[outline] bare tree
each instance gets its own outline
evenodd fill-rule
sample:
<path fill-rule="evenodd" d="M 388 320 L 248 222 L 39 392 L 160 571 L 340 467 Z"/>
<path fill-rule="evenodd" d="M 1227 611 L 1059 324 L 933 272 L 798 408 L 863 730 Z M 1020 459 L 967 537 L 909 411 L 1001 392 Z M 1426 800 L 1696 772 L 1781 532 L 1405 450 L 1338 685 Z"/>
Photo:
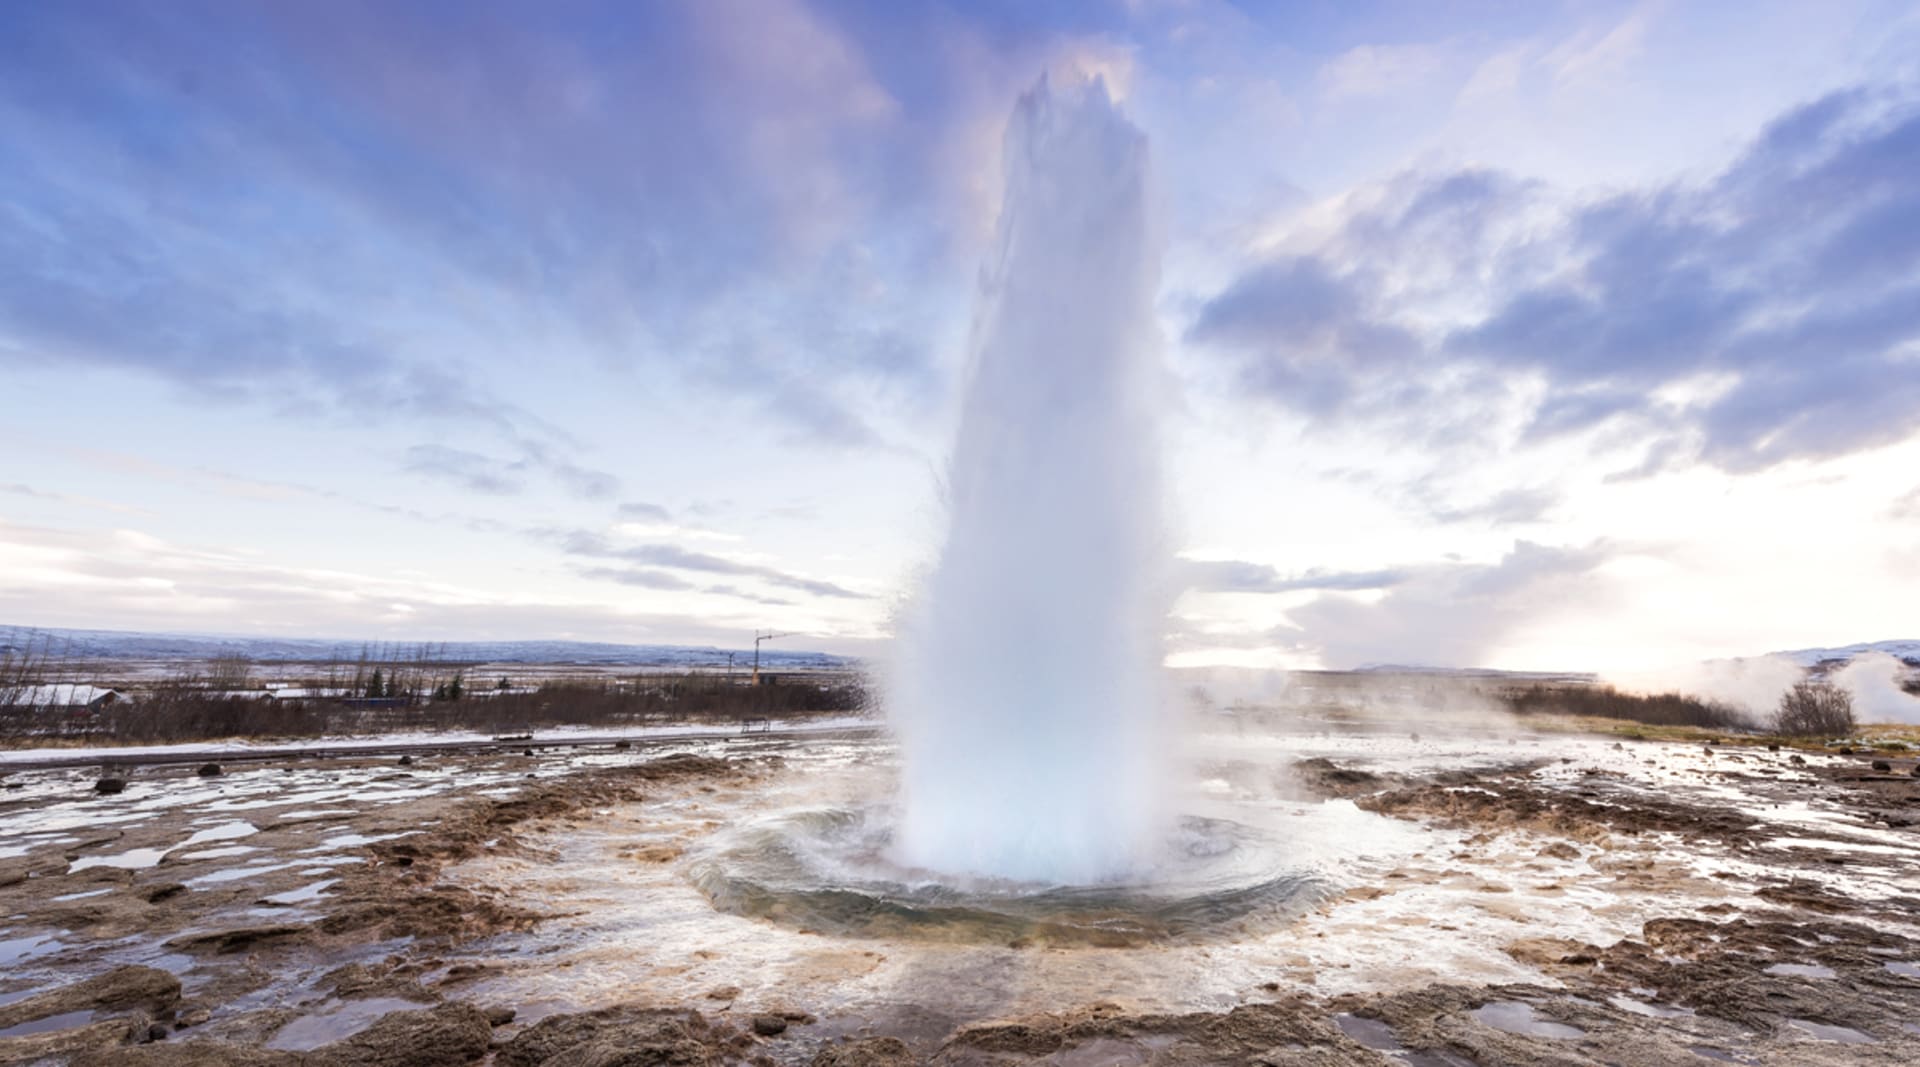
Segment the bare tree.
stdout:
<path fill-rule="evenodd" d="M 1772 726 L 1777 733 L 1798 736 L 1843 736 L 1851 733 L 1855 726 L 1851 695 L 1847 690 L 1823 679 L 1798 682 L 1783 695 L 1773 718 Z"/>

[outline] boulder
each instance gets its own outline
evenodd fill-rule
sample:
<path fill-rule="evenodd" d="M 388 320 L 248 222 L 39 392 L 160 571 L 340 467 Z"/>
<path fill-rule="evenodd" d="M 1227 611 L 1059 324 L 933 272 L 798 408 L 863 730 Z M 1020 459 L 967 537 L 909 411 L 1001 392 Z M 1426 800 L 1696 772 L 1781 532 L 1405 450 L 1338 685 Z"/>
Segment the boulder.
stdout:
<path fill-rule="evenodd" d="M 203 778 L 218 777 L 223 775 L 223 769 L 220 764 L 214 762 L 210 762 L 200 766 L 196 772 L 198 776 Z"/>
<path fill-rule="evenodd" d="M 103 777 L 96 781 L 93 788 L 96 794 L 105 795 L 115 795 L 124 792 L 128 784 L 125 778 L 111 777 Z"/>

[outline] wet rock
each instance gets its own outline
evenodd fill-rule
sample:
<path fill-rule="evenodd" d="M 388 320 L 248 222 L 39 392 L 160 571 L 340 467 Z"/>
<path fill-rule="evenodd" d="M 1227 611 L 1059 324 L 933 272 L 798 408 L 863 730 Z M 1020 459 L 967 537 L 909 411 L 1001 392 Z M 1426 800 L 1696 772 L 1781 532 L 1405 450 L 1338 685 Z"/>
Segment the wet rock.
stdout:
<path fill-rule="evenodd" d="M 1294 774 L 1304 786 L 1318 794 L 1331 797 L 1348 797 L 1376 790 L 1388 784 L 1381 776 L 1371 772 L 1339 766 L 1324 757 L 1314 757 L 1297 761 L 1293 765 Z"/>
<path fill-rule="evenodd" d="M 359 1033 L 319 1049 L 307 1057 L 306 1062 L 314 1067 L 465 1067 L 486 1054 L 492 1042 L 491 1028 L 484 1013 L 468 1003 L 447 1003 L 428 1010 L 394 1012 L 383 1016 Z"/>
<path fill-rule="evenodd" d="M 1807 762 L 1804 757 L 1794 754 L 1789 757 L 1789 763 L 1796 765 L 1805 766 Z"/>
<path fill-rule="evenodd" d="M 828 1047 L 820 1051 L 811 1062 L 811 1067 L 912 1067 L 913 1058 L 907 1046 L 897 1038 L 877 1037 Z"/>
<path fill-rule="evenodd" d="M 399 757 L 397 764 L 403 766 L 410 766 L 414 763 L 413 756 L 404 754 Z"/>
<path fill-rule="evenodd" d="M 668 1011 L 630 1008 L 613 1008 L 592 1012 L 548 1017 L 518 1034 L 499 1048 L 495 1061 L 498 1067 L 626 1067 L 630 1065 L 706 1065 L 714 1060 L 711 1048 L 694 1033 L 693 1019 L 704 1023 L 697 1014 L 684 1021 Z"/>
<path fill-rule="evenodd" d="M 168 882 L 149 887 L 143 891 L 143 899 L 147 902 L 156 904 L 173 898 L 186 892 L 187 888 L 184 884 L 176 882 Z"/>
<path fill-rule="evenodd" d="M 223 769 L 220 764 L 214 762 L 210 762 L 200 766 L 196 772 L 198 776 L 203 778 L 218 777 L 223 775 Z"/>
<path fill-rule="evenodd" d="M 1892 772 L 1892 766 L 1890 761 L 1877 759 L 1871 762 L 1870 766 L 1872 770 L 1883 772 Z"/>
<path fill-rule="evenodd" d="M 1781 746 L 1777 743 L 1769 743 L 1766 747 L 1767 751 L 1772 752 L 1777 752 L 1781 750 Z"/>
<path fill-rule="evenodd" d="M 154 1042 L 166 1040 L 171 1034 L 170 1028 L 163 1023 L 154 1023 L 147 1026 L 146 1037 L 147 1042 Z"/>
<path fill-rule="evenodd" d="M 755 1034 L 765 1037 L 776 1036 L 785 1032 L 789 1024 L 785 1018 L 776 1014 L 760 1014 L 754 1016 L 751 1021 L 751 1027 Z"/>
<path fill-rule="evenodd" d="M 157 1015 L 171 1009 L 179 1001 L 181 986 L 179 979 L 167 971 L 149 967 L 130 965 L 116 968 L 101 975 L 0 1006 L 0 1030 L 58 1015 L 86 1011 L 121 1011 L 138 1010 Z"/>
<path fill-rule="evenodd" d="M 90 1053 L 71 1059 L 72 1067 L 302 1067 L 303 1059 L 299 1054 L 225 1042 L 198 1040 L 115 1048 Z"/>
<path fill-rule="evenodd" d="M 1580 858 L 1580 853 L 1577 848 L 1565 842 L 1554 842 L 1542 848 L 1538 853 L 1541 857 L 1565 860 L 1574 860 Z"/>
<path fill-rule="evenodd" d="M 737 999 L 741 994 L 741 987 L 729 985 L 715 988 L 709 991 L 706 995 L 707 999 L 719 1001 L 731 1001 Z"/>
<path fill-rule="evenodd" d="M 93 788 L 96 794 L 105 795 L 115 795 L 124 792 L 128 784 L 126 779 L 115 777 L 103 777 L 96 781 Z"/>
<path fill-rule="evenodd" d="M 516 1010 L 511 1007 L 498 1005 L 484 1009 L 484 1013 L 490 1025 L 496 1028 L 512 1023 L 517 1014 Z"/>
<path fill-rule="evenodd" d="M 25 859 L 0 862 L 0 889 L 18 884 L 27 880 L 32 875 L 32 865 Z"/>
<path fill-rule="evenodd" d="M 176 1025 L 183 1029 L 203 1025 L 211 1019 L 211 1011 L 205 1008 L 197 1008 L 180 1014 L 176 1020 Z"/>
<path fill-rule="evenodd" d="M 615 741 L 613 747 L 617 750 L 627 750 L 631 748 L 631 742 L 625 740 Z"/>
<path fill-rule="evenodd" d="M 307 926 L 290 924 L 275 924 L 181 935 L 166 942 L 168 947 L 190 951 L 209 950 L 221 954 L 243 951 L 264 943 L 285 941 L 305 936 L 309 932 Z"/>

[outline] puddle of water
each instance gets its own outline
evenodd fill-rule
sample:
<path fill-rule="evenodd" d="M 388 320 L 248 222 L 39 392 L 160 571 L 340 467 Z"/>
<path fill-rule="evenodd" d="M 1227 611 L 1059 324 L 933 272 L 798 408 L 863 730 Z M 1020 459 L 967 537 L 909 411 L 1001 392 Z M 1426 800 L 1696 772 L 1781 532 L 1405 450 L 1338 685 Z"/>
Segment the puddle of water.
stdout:
<path fill-rule="evenodd" d="M 1494 1001 L 1475 1009 L 1470 1013 L 1476 1021 L 1498 1030 L 1519 1035 L 1564 1039 L 1585 1037 L 1585 1031 L 1573 1026 L 1537 1017 L 1532 1006 L 1524 1002 L 1508 1001 Z"/>
<path fill-rule="evenodd" d="M 50 898 L 56 902 L 66 902 L 99 896 L 112 892 L 112 887 L 57 896 Z"/>
<path fill-rule="evenodd" d="M 93 1012 L 88 1009 L 49 1016 L 0 1029 L 0 1039 L 22 1036 L 72 1028 L 85 1025 L 93 1020 Z"/>
<path fill-rule="evenodd" d="M 1772 975 L 1796 976 L 1827 979 L 1836 977 L 1836 971 L 1824 965 L 1790 963 L 1778 963 L 1765 968 L 1765 973 Z"/>
<path fill-rule="evenodd" d="M 1749 1064 L 1754 1061 L 1722 1049 L 1701 1045 L 1688 1046 L 1694 1054 L 1708 1059 L 1726 1063 Z"/>
<path fill-rule="evenodd" d="M 327 879 L 297 889 L 268 896 L 262 899 L 266 902 L 284 905 L 293 905 L 310 902 L 318 899 L 324 890 L 337 883 L 339 879 Z"/>
<path fill-rule="evenodd" d="M 334 835 L 322 839 L 320 845 L 304 851 L 311 852 L 332 851 L 366 845 L 407 836 L 415 831 L 397 833 L 369 835 L 354 833 Z"/>
<path fill-rule="evenodd" d="M 1786 1020 L 1790 1026 L 1799 1029 L 1820 1040 L 1851 1044 L 1862 1044 L 1877 1043 L 1877 1039 L 1861 1031 L 1848 1027 L 1795 1018 Z"/>
<path fill-rule="evenodd" d="M 258 828 L 251 823 L 243 820 L 235 820 L 197 831 L 186 840 L 180 843 L 176 848 L 186 848 L 211 842 L 233 840 L 250 836 L 258 832 Z"/>
<path fill-rule="evenodd" d="M 1617 1009 L 1652 1018 L 1666 1018 L 1689 1017 L 1696 1014 L 1692 1009 L 1670 1005 L 1645 1002 L 1624 996 L 1616 995 L 1609 998 L 1609 1003 Z"/>
<path fill-rule="evenodd" d="M 368 1027 L 381 1016 L 394 1011 L 424 1010 L 424 1005 L 396 998 L 370 998 L 345 1002 L 330 1010 L 301 1017 L 290 1022 L 276 1032 L 266 1047 L 286 1051 L 309 1051 L 353 1035 Z"/>
<path fill-rule="evenodd" d="M 1903 961 L 1891 961 L 1884 964 L 1885 969 L 1892 973 L 1906 977 L 1920 978 L 1920 964 Z"/>
<path fill-rule="evenodd" d="M 24 937 L 0 940 L 0 968 L 9 968 L 22 961 L 39 956 L 48 954 L 58 949 L 61 945 L 54 935 L 31 935 Z"/>
<path fill-rule="evenodd" d="M 1368 1048 L 1388 1052 L 1400 1052 L 1403 1048 L 1390 1026 L 1382 1021 L 1343 1013 L 1334 1016 L 1335 1025 L 1343 1034 Z"/>
<path fill-rule="evenodd" d="M 38 987 L 29 987 L 29 988 L 7 993 L 0 994 L 0 1006 L 14 1003 L 32 996 L 41 991 Z"/>
<path fill-rule="evenodd" d="M 97 867 L 107 867 L 123 869 L 147 869 L 157 865 L 168 850 L 155 848 L 141 848 L 114 855 L 102 856 L 88 856 L 72 862 L 67 873 L 75 873 Z"/>
<path fill-rule="evenodd" d="M 187 880 L 185 884 L 191 887 L 224 883 L 293 867 L 295 863 L 289 862 L 262 866 L 230 868 Z"/>
<path fill-rule="evenodd" d="M 261 851 L 257 846 L 236 845 L 185 853 L 174 854 L 169 857 L 174 861 L 190 862 L 230 857 Z"/>

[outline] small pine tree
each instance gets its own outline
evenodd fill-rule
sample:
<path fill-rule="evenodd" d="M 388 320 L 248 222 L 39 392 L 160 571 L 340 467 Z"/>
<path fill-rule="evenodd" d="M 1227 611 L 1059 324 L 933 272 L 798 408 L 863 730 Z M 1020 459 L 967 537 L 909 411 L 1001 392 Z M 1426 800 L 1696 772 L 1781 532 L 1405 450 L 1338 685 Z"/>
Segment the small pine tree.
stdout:
<path fill-rule="evenodd" d="M 463 681 L 461 672 L 457 671 L 446 688 L 446 699 L 453 702 L 459 701 L 463 694 Z"/>
<path fill-rule="evenodd" d="M 387 696 L 385 679 L 381 670 L 377 667 L 373 672 L 368 686 L 366 696 L 371 699 L 379 699 Z"/>

